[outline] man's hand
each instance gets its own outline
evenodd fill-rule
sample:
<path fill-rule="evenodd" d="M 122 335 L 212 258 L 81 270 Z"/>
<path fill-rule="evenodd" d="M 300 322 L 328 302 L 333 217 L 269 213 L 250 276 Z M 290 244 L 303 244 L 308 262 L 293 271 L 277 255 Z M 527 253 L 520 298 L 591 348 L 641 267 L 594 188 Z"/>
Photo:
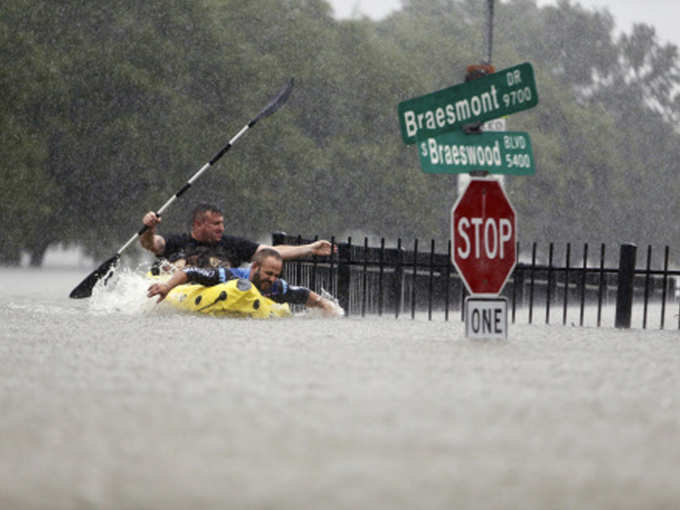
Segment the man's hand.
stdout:
<path fill-rule="evenodd" d="M 312 255 L 327 256 L 331 254 L 331 246 L 332 246 L 330 242 L 326 240 L 319 240 L 309 244 L 310 249 Z M 333 252 L 337 254 L 337 246 L 335 244 Z"/>
<path fill-rule="evenodd" d="M 150 228 L 151 229 L 155 228 L 161 221 L 161 219 L 155 212 L 151 211 L 148 211 L 143 218 L 143 224 Z"/>
<path fill-rule="evenodd" d="M 340 317 L 344 315 L 343 309 L 339 306 L 329 300 L 322 297 L 319 303 L 319 306 L 322 310 L 322 314 L 326 317 Z"/>
<path fill-rule="evenodd" d="M 148 288 L 147 295 L 150 298 L 157 295 L 159 296 L 157 303 L 160 303 L 167 295 L 171 288 L 170 286 L 165 283 L 154 283 Z"/>
<path fill-rule="evenodd" d="M 159 296 L 158 303 L 162 301 L 172 289 L 178 285 L 186 283 L 188 280 L 187 274 L 181 270 L 177 270 L 165 283 L 154 283 L 148 288 L 147 295 L 150 298 L 157 295 Z"/>
<path fill-rule="evenodd" d="M 334 254 L 338 252 L 337 244 L 331 251 L 332 244 L 326 240 L 318 240 L 312 243 L 297 245 L 279 245 L 273 246 L 263 245 L 259 245 L 255 253 L 266 248 L 272 248 L 278 251 L 284 260 L 288 260 L 307 257 L 312 255 L 323 256 L 331 255 L 332 250 Z"/>
<path fill-rule="evenodd" d="M 140 243 L 143 248 L 152 252 L 157 255 L 159 255 L 164 251 L 165 245 L 165 239 L 161 236 L 155 234 L 155 227 L 161 222 L 161 218 L 153 211 L 149 211 L 143 218 L 143 224 L 148 228 L 140 237 Z"/>
<path fill-rule="evenodd" d="M 340 306 L 328 299 L 321 296 L 315 292 L 310 290 L 308 299 L 306 305 L 309 307 L 321 309 L 322 315 L 326 317 L 339 317 L 344 315 L 344 311 Z"/>

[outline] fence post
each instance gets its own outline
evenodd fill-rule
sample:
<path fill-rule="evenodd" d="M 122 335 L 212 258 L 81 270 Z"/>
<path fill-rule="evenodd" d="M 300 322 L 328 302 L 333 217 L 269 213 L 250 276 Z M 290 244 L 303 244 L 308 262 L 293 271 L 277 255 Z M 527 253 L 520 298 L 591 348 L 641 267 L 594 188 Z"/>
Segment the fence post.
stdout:
<path fill-rule="evenodd" d="M 522 307 L 524 306 L 525 290 L 524 288 L 525 284 L 525 270 L 522 268 L 515 267 L 512 278 L 513 278 L 513 292 L 515 296 L 515 300 L 516 306 Z"/>
<path fill-rule="evenodd" d="M 338 269 L 337 282 L 338 302 L 345 312 L 345 316 L 349 318 L 350 312 L 350 295 L 351 273 L 351 244 L 342 243 L 338 245 Z"/>
<path fill-rule="evenodd" d="M 632 244 L 622 244 L 620 250 L 620 257 L 618 275 L 615 326 L 617 328 L 623 328 L 627 329 L 631 327 L 632 308 L 634 287 L 634 275 L 636 260 L 636 245 Z"/>
<path fill-rule="evenodd" d="M 395 318 L 398 318 L 401 310 L 402 303 L 403 281 L 403 269 L 402 265 L 403 259 L 403 254 L 401 244 L 401 238 L 399 238 L 397 244 L 397 257 L 396 264 L 394 268 L 391 290 L 394 302 L 395 310 Z"/>

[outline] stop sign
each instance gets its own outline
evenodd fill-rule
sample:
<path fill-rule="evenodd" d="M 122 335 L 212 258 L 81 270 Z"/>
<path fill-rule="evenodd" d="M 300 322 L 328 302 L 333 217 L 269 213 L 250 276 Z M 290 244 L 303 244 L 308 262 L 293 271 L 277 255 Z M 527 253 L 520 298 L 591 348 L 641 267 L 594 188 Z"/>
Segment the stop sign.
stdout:
<path fill-rule="evenodd" d="M 452 262 L 462 277 L 470 294 L 495 295 L 499 294 L 516 263 L 516 214 L 498 181 L 494 179 L 472 179 L 465 191 L 458 199 L 452 209 L 451 237 L 452 243 Z"/>

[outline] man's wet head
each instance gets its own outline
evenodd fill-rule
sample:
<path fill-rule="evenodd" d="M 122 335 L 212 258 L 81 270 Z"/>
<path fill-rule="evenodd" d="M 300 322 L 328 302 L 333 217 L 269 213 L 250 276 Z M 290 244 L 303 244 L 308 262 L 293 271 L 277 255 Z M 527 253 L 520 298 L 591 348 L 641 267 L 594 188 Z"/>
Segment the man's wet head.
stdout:
<path fill-rule="evenodd" d="M 224 232 L 224 220 L 222 211 L 216 206 L 209 204 L 199 204 L 194 210 L 192 214 L 192 229 L 191 231 L 192 237 L 198 241 L 208 243 L 215 243 L 219 242 Z"/>
<path fill-rule="evenodd" d="M 253 258 L 250 274 L 250 279 L 255 286 L 262 292 L 269 292 L 274 282 L 280 277 L 283 267 L 283 261 L 279 252 L 274 249 L 268 248 L 263 248 L 257 252 Z"/>

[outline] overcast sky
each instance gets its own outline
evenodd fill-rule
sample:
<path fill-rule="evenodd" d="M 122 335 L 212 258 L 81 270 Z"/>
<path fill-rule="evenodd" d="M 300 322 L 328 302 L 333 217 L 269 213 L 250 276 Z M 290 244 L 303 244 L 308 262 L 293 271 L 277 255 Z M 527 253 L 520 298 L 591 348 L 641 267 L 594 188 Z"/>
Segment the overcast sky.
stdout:
<path fill-rule="evenodd" d="M 587 8 L 607 8 L 614 17 L 618 28 L 630 33 L 632 23 L 639 22 L 649 24 L 655 27 L 661 42 L 671 42 L 680 48 L 680 31 L 678 27 L 680 20 L 680 1 L 676 0 L 577 0 L 581 5 Z M 329 0 L 333 6 L 337 17 L 349 17 L 356 8 L 361 13 L 376 18 L 383 17 L 393 10 L 399 8 L 401 4 L 400 0 Z M 538 5 L 542 5 L 556 2 L 553 0 L 537 0 Z M 486 0 L 478 0 L 482 2 Z"/>

